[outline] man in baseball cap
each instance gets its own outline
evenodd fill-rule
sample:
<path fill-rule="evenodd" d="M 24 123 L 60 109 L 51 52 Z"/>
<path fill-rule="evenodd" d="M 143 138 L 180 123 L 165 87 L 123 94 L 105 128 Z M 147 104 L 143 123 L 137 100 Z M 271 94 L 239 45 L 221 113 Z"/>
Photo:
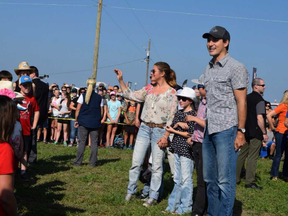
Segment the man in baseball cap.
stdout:
<path fill-rule="evenodd" d="M 246 98 L 249 81 L 248 71 L 243 64 L 232 58 L 228 52 L 228 48 L 230 41 L 230 34 L 225 28 L 218 26 L 214 26 L 209 32 L 202 35 L 203 38 L 207 39 L 206 45 L 210 56 L 212 57 L 207 66 L 204 73 L 204 83 L 206 91 L 207 103 L 207 113 L 206 124 L 202 146 L 203 162 L 203 171 L 204 179 L 207 184 L 207 194 L 208 206 L 207 211 L 208 215 L 232 215 L 235 197 L 236 187 L 236 169 L 238 152 L 245 142 Z"/>

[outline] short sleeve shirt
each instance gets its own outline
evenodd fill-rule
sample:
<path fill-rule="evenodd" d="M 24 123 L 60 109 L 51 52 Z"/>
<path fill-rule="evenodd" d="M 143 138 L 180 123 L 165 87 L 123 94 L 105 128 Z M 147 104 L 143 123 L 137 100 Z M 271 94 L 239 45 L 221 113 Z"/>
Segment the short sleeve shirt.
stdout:
<path fill-rule="evenodd" d="M 112 119 L 115 120 L 116 120 L 118 113 L 118 108 L 122 106 L 121 105 L 120 101 L 116 100 L 117 101 L 113 102 L 111 101 L 112 100 L 108 101 L 109 114 Z M 107 121 L 110 121 L 109 117 L 108 119 L 107 117 Z"/>
<path fill-rule="evenodd" d="M 28 109 L 24 111 L 20 111 L 20 121 L 23 131 L 23 135 L 30 135 L 31 133 L 31 122 L 32 114 L 33 116 L 36 111 L 39 111 L 39 107 L 35 98 L 36 97 L 30 96 L 25 96 L 25 99 L 23 100 L 21 105 L 26 108 Z"/>
<path fill-rule="evenodd" d="M 286 104 L 281 104 L 274 109 L 274 110 L 278 116 L 279 121 L 278 124 L 277 128 L 276 129 L 277 132 L 284 134 L 287 132 L 287 129 L 285 125 L 284 124 L 287 113 L 288 107 Z"/>
<path fill-rule="evenodd" d="M 235 99 L 233 91 L 237 89 L 247 88 L 249 83 L 249 75 L 247 70 L 243 64 L 237 61 L 231 57 L 228 52 L 223 58 L 214 65 L 213 58 L 209 63 L 204 73 L 204 83 L 207 94 L 206 93 L 207 103 L 207 119 L 208 133 L 211 134 L 223 131 L 228 129 L 234 126 L 238 125 L 238 116 L 236 99 Z"/>

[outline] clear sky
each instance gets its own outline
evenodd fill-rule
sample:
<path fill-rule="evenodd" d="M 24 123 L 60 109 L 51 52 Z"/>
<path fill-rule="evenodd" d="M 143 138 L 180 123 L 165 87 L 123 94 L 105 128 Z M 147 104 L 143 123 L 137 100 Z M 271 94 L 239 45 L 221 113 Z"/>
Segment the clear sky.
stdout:
<path fill-rule="evenodd" d="M 112 85 L 118 84 L 112 68 L 120 68 L 124 73 L 124 80 L 133 82 L 137 84 L 137 89 L 145 85 L 146 63 L 140 61 L 147 56 L 143 46 L 147 48 L 149 37 L 152 41 L 150 70 L 156 61 L 165 61 L 176 71 L 177 81 L 180 86 L 184 80 L 188 79 L 188 86 L 194 86 L 189 80 L 200 77 L 211 58 L 206 48 L 206 41 L 202 38 L 202 34 L 209 31 L 215 25 L 223 26 L 230 32 L 231 40 L 229 51 L 232 57 L 241 62 L 248 68 L 251 82 L 252 67 L 258 68 L 257 76 L 263 78 L 267 86 L 263 98 L 272 102 L 277 98 L 278 102 L 282 97 L 284 90 L 288 89 L 287 39 L 288 31 L 288 0 L 253 0 L 227 0 L 217 1 L 181 0 L 177 1 L 165 0 L 148 0 L 144 1 L 134 0 L 103 0 L 104 6 L 102 18 L 99 59 L 97 81 L 103 81 Z M 97 7 L 55 6 L 9 5 L 1 3 L 5 2 L 14 3 L 26 3 L 84 5 L 97 5 L 95 0 L 0 0 L 0 18 L 1 28 L 0 51 L 0 70 L 9 70 L 16 77 L 14 70 L 21 61 L 26 61 L 31 65 L 37 66 L 41 74 L 50 74 L 49 83 L 55 82 L 61 86 L 64 82 L 78 86 L 85 86 L 86 79 L 91 77 L 92 70 L 97 11 Z M 249 19 L 238 19 L 234 17 L 255 18 L 269 20 L 278 20 L 287 22 L 264 21 Z M 198 14 L 222 15 L 228 17 L 202 16 Z M 133 11 L 128 9 L 130 8 L 144 9 Z M 106 67 L 117 64 L 123 64 L 118 66 Z M 196 15 L 188 15 L 184 13 L 193 13 Z M 160 11 L 169 11 L 172 13 L 165 13 Z M 128 8 L 122 9 L 114 7 Z M 146 11 L 148 9 L 156 11 Z"/>

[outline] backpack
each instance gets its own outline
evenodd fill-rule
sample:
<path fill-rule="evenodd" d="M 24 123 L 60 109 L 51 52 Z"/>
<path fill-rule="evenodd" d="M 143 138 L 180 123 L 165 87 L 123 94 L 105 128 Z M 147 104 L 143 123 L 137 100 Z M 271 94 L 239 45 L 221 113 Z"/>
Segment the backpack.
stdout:
<path fill-rule="evenodd" d="M 114 141 L 114 148 L 117 148 L 122 149 L 124 146 L 125 145 L 123 135 L 121 134 L 117 135 L 116 134 Z"/>

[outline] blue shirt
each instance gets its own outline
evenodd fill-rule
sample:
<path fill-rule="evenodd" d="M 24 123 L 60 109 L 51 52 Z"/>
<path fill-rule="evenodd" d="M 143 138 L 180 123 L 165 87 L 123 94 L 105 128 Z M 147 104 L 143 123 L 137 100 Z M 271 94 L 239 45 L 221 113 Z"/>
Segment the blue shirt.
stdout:
<path fill-rule="evenodd" d="M 116 100 L 117 101 L 113 102 L 111 101 L 112 100 L 108 101 L 107 105 L 109 109 L 109 114 L 111 118 L 115 121 L 117 117 L 118 113 L 118 108 L 122 106 L 121 105 L 120 101 Z M 108 119 L 107 117 L 107 121 L 110 121 L 109 117 Z"/>

